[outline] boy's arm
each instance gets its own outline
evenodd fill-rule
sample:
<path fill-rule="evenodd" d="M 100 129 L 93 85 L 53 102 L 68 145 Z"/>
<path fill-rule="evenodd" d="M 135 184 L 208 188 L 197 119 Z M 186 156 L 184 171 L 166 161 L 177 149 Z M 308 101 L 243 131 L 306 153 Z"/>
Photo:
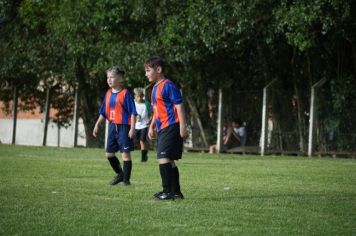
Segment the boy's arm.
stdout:
<path fill-rule="evenodd" d="M 131 138 L 134 138 L 135 134 L 135 129 L 136 117 L 135 115 L 131 115 L 131 128 L 130 128 L 128 136 Z"/>
<path fill-rule="evenodd" d="M 232 132 L 232 134 L 235 138 L 236 139 L 240 142 L 241 141 L 240 136 L 239 134 L 235 133 L 234 129 Z"/>
<path fill-rule="evenodd" d="M 98 132 L 99 127 L 102 122 L 105 121 L 105 117 L 102 115 L 100 115 L 97 121 L 93 130 L 93 136 L 96 137 Z"/>
<path fill-rule="evenodd" d="M 187 134 L 186 128 L 185 113 L 184 109 L 183 104 L 179 104 L 174 106 L 176 107 L 179 120 L 180 126 L 180 135 L 182 138 L 186 138 Z"/>
<path fill-rule="evenodd" d="M 151 123 L 149 127 L 148 136 L 150 140 L 151 138 L 151 141 L 154 137 L 154 129 L 156 125 L 155 116 L 153 116 Z"/>

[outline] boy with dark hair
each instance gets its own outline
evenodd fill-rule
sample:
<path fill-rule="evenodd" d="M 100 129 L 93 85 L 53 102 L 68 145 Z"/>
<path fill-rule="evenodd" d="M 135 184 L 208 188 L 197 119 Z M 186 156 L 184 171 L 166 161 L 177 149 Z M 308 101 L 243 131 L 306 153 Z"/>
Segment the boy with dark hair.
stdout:
<path fill-rule="evenodd" d="M 133 98 L 129 91 L 121 86 L 122 80 L 123 82 L 124 71 L 117 67 L 113 67 L 106 70 L 107 78 L 107 82 L 110 87 L 106 94 L 99 112 L 100 114 L 93 131 L 93 136 L 96 137 L 100 124 L 106 119 L 110 122 L 106 149 L 106 155 L 112 168 L 117 175 L 109 184 L 111 185 L 115 185 L 121 182 L 126 186 L 130 185 L 130 179 L 132 167 L 132 164 L 130 152 L 134 150 L 133 140 L 135 133 L 135 120 L 137 114 Z M 123 165 L 123 172 L 119 161 L 115 154 L 118 150 L 122 153 Z"/>
<path fill-rule="evenodd" d="M 157 131 L 157 155 L 162 182 L 163 190 L 153 195 L 156 200 L 183 199 L 183 195 L 180 190 L 179 171 L 174 160 L 182 159 L 183 143 L 183 139 L 186 135 L 186 128 L 182 96 L 179 89 L 168 79 L 164 75 L 165 63 L 162 58 L 156 56 L 149 59 L 144 63 L 145 74 L 149 81 L 155 83 L 153 88 L 151 97 L 154 115 L 151 124 L 149 128 L 148 137 L 153 140 L 155 127 Z"/>

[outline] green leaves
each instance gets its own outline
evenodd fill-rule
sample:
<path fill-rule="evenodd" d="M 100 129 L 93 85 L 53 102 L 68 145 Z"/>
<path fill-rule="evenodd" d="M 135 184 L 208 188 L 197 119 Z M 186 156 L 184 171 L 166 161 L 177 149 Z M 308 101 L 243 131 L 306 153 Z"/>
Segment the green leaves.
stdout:
<path fill-rule="evenodd" d="M 61 84 L 71 88 L 78 84 L 92 100 L 92 109 L 96 112 L 99 96 L 106 90 L 105 69 L 113 65 L 119 64 L 127 71 L 126 75 L 127 85 L 131 87 L 147 85 L 143 70 L 143 62 L 152 55 L 162 55 L 169 63 L 168 76 L 183 85 L 185 93 L 197 100 L 197 104 L 206 104 L 204 100 L 208 89 L 222 87 L 233 91 L 241 89 L 248 90 L 260 89 L 272 78 L 280 78 L 289 89 L 291 76 L 301 84 L 307 85 L 321 77 L 334 78 L 336 73 L 342 73 L 341 78 L 354 78 L 356 60 L 347 52 L 355 46 L 355 28 L 352 13 L 352 1 L 326 0 L 285 0 L 281 1 L 269 0 L 236 1 L 194 0 L 182 1 L 160 0 L 136 0 L 130 1 L 118 0 L 82 1 L 59 0 L 36 1 L 28 0 L 16 1 L 0 0 L 0 82 L 5 81 L 9 84 L 31 83 L 33 87 L 41 81 L 47 81 L 49 76 L 54 76 Z M 345 58 L 338 56 L 338 61 L 355 61 L 342 67 L 335 62 L 339 49 L 345 53 Z M 201 105 L 200 109 L 203 115 L 205 107 Z M 311 58 L 310 63 L 304 58 Z"/>

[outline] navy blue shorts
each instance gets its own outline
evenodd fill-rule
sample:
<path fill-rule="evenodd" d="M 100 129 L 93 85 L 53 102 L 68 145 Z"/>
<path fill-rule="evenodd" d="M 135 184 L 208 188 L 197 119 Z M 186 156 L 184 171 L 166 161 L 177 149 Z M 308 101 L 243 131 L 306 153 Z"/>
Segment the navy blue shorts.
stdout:
<path fill-rule="evenodd" d="M 133 139 L 129 138 L 128 135 L 130 129 L 130 125 L 126 125 L 110 123 L 109 128 L 107 142 L 106 152 L 110 153 L 114 153 L 120 151 L 121 153 L 125 152 L 129 152 L 134 150 L 134 146 Z"/>
<path fill-rule="evenodd" d="M 171 160 L 177 160 L 182 158 L 183 144 L 183 140 L 180 135 L 180 130 L 179 123 L 167 127 L 159 131 L 157 137 L 157 157 L 158 159 L 163 158 L 167 158 Z"/>

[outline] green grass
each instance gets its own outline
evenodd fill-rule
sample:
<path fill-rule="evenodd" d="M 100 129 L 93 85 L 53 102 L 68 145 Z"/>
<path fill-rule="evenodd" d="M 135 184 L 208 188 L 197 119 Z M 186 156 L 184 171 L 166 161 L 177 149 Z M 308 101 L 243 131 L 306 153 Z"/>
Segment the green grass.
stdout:
<path fill-rule="evenodd" d="M 139 152 L 133 152 L 133 160 L 132 186 L 127 188 L 121 185 L 110 187 L 106 184 L 113 177 L 113 173 L 101 149 L 31 147 L 0 145 L 0 235 L 356 235 L 356 159 L 311 158 L 295 157 L 268 157 L 225 155 L 212 155 L 196 153 L 185 153 L 183 159 L 177 164 L 180 168 L 182 190 L 187 199 L 178 201 L 159 202 L 152 199 L 152 194 L 161 190 L 158 168 L 153 152 L 149 152 L 150 158 L 148 163 L 139 163 Z"/>

